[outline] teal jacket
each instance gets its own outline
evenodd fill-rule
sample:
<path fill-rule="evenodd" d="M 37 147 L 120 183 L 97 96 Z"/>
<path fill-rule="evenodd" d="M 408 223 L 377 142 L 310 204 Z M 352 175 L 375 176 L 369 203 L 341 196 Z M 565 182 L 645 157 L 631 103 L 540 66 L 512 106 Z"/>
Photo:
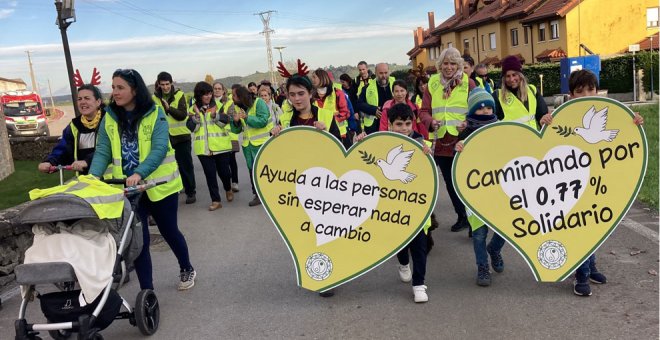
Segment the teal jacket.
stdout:
<path fill-rule="evenodd" d="M 145 178 L 155 171 L 162 162 L 165 157 L 169 147 L 169 135 L 168 124 L 162 108 L 154 105 L 141 119 L 152 114 L 158 115 L 152 134 L 151 143 L 151 150 L 148 156 L 135 168 L 134 173 L 138 173 L 143 178 Z M 98 131 L 98 136 L 96 149 L 89 173 L 97 177 L 101 177 L 105 172 L 108 166 L 112 161 L 111 142 L 105 128 L 105 120 L 109 114 L 116 120 L 118 120 L 117 116 L 108 105 L 106 108 L 106 114 L 100 124 Z"/>
<path fill-rule="evenodd" d="M 266 126 L 269 122 L 270 112 L 267 106 L 263 100 L 257 101 L 256 114 L 255 116 L 248 115 L 245 121 L 248 126 L 252 128 L 262 128 Z M 230 120 L 231 132 L 236 134 L 241 133 L 243 128 L 241 124 L 238 124 L 234 121 L 232 116 L 230 116 Z"/>

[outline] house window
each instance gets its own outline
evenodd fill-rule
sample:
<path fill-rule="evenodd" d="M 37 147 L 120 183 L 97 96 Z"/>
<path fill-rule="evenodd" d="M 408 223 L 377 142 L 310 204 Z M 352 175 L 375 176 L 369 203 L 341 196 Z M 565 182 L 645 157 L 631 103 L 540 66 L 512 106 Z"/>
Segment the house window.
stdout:
<path fill-rule="evenodd" d="M 481 50 L 484 51 L 485 51 L 484 35 L 481 35 Z"/>
<path fill-rule="evenodd" d="M 449 48 L 453 47 L 453 43 L 452 42 L 448 42 L 447 47 Z"/>
<path fill-rule="evenodd" d="M 524 44 L 526 44 L 526 46 L 529 42 L 529 40 L 528 27 L 523 26 L 524 38 Z"/>
<path fill-rule="evenodd" d="M 495 50 L 497 48 L 496 43 L 496 37 L 495 33 L 491 33 L 489 34 L 490 42 L 490 48 L 491 50 Z"/>
<path fill-rule="evenodd" d="M 538 32 L 539 38 L 538 37 L 539 42 L 545 41 L 545 29 L 546 31 L 545 23 L 541 23 L 540 25 L 539 23 L 539 28 Z"/>
<path fill-rule="evenodd" d="M 476 53 L 477 48 L 476 47 L 476 37 L 473 36 L 472 39 L 472 43 L 473 49 Z"/>
<path fill-rule="evenodd" d="M 517 46 L 519 45 L 518 36 L 518 29 L 516 28 L 512 29 L 511 30 L 511 45 L 513 46 Z"/>
<path fill-rule="evenodd" d="M 658 27 L 659 15 L 659 10 L 658 6 L 653 8 L 647 8 L 646 16 L 647 20 L 647 27 Z"/>
<path fill-rule="evenodd" d="M 550 35 L 551 33 L 550 39 L 558 39 L 559 37 L 559 28 L 558 30 L 559 22 L 556 20 L 550 22 L 550 28 L 551 30 Z"/>
<path fill-rule="evenodd" d="M 464 46 L 462 47 L 464 47 L 464 51 L 469 51 L 469 48 L 470 44 L 468 39 L 464 39 L 463 42 Z"/>

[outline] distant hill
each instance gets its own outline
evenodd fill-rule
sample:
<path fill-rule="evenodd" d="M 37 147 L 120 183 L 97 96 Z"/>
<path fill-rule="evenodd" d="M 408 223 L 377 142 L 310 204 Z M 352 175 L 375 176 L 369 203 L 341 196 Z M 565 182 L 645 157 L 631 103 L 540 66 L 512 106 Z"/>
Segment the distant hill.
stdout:
<path fill-rule="evenodd" d="M 256 72 L 247 76 L 232 76 L 216 79 L 222 83 L 227 87 L 231 87 L 232 85 L 237 83 L 242 85 L 246 85 L 251 82 L 259 83 L 263 80 L 270 80 L 269 73 L 265 72 Z M 345 73 L 354 78 L 359 74 L 358 70 L 356 66 L 349 65 L 339 66 L 331 66 L 324 68 L 334 76 L 334 80 L 338 82 L 341 74 Z M 186 93 L 192 93 L 196 82 L 176 82 L 175 87 L 180 89 Z M 407 71 L 411 67 L 407 65 L 390 64 L 390 72 L 399 71 Z M 62 95 L 60 96 L 54 96 L 54 100 L 56 103 L 71 102 L 71 95 Z M 287 69 L 291 72 L 296 71 L 296 66 L 294 62 L 286 62 Z M 283 78 L 276 72 L 276 81 L 280 83 L 283 82 Z M 150 92 L 154 92 L 154 85 L 147 85 Z M 375 69 L 375 64 L 370 64 L 369 67 L 372 71 Z M 111 94 L 107 93 L 104 93 L 104 98 L 109 98 Z"/>

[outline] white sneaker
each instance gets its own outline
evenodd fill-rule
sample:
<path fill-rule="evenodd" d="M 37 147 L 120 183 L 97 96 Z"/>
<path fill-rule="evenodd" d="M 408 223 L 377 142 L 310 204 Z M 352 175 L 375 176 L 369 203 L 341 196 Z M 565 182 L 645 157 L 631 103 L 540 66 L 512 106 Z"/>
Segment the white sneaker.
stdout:
<path fill-rule="evenodd" d="M 193 269 L 194 270 L 185 270 L 180 272 L 180 281 L 178 284 L 177 289 L 180 290 L 185 290 L 189 289 L 193 287 L 195 283 L 196 273 L 197 272 Z"/>
<path fill-rule="evenodd" d="M 398 269 L 400 280 L 403 282 L 410 282 L 412 279 L 412 274 L 410 269 L 410 265 L 406 265 L 398 265 Z"/>
<path fill-rule="evenodd" d="M 426 292 L 427 286 L 423 285 L 418 285 L 420 286 L 413 286 L 414 300 L 417 303 L 423 303 L 428 301 L 428 296 Z"/>

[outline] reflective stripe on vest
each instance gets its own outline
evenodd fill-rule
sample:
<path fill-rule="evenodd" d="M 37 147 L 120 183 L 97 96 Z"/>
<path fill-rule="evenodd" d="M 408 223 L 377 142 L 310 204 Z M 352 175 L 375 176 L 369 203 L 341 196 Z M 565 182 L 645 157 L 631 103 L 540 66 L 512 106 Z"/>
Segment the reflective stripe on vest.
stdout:
<path fill-rule="evenodd" d="M 170 179 L 167 183 L 156 186 L 147 190 L 148 198 L 152 201 L 159 201 L 170 195 L 178 192 L 183 189 L 182 182 L 178 172 L 178 167 L 174 155 L 174 151 L 168 139 L 168 150 L 164 158 L 158 168 L 142 180 L 146 182 L 161 179 Z M 138 126 L 138 150 L 140 163 L 144 162 L 151 150 L 151 140 L 154 127 L 162 108 L 158 106 L 154 106 L 151 111 L 145 114 Z M 113 162 L 112 173 L 112 178 L 118 179 L 122 179 L 126 177 L 123 173 L 123 169 L 121 159 L 121 140 L 117 123 L 112 115 L 107 114 L 104 127 L 111 143 L 111 149 Z"/>
<path fill-rule="evenodd" d="M 270 132 L 274 126 L 272 122 L 272 118 L 269 110 L 268 124 L 264 127 L 260 128 L 253 128 L 249 126 L 243 121 L 242 122 L 244 130 L 243 146 L 247 146 L 251 144 L 255 146 L 259 146 L 266 142 L 270 136 Z M 248 116 L 256 116 L 256 111 L 257 103 L 263 99 L 257 97 L 255 101 L 248 111 Z"/>
<path fill-rule="evenodd" d="M 189 134 L 192 132 L 187 128 L 186 124 L 188 117 L 181 121 L 174 119 L 171 115 L 166 113 L 165 115 L 168 123 L 169 134 L 173 136 Z M 184 93 L 181 91 L 177 91 L 174 95 L 174 100 L 170 103 L 170 107 L 178 108 L 179 101 L 184 97 Z M 161 107 L 163 107 L 161 99 L 154 95 L 153 98 L 155 103 Z"/>
<path fill-rule="evenodd" d="M 366 90 L 365 97 L 367 104 L 378 107 L 379 106 L 378 87 L 377 89 L 378 84 L 376 79 L 370 79 Z M 370 115 L 364 114 L 364 126 L 369 127 L 373 125 L 375 119 L 375 115 Z M 393 76 L 388 78 L 389 83 L 390 91 L 392 91 L 393 82 L 396 80 Z"/>
<path fill-rule="evenodd" d="M 200 120 L 198 129 L 195 131 L 194 135 L 193 148 L 196 155 L 211 155 L 212 152 L 218 153 L 232 150 L 231 143 L 231 139 L 227 130 L 227 126 L 223 127 L 218 126 L 215 120 L 211 118 L 211 112 L 206 112 L 199 115 Z M 216 100 L 216 114 L 222 113 L 223 108 L 223 104 Z M 189 109 L 189 113 L 194 113 L 194 108 Z"/>
<path fill-rule="evenodd" d="M 536 95 L 536 89 L 534 85 L 528 85 L 528 103 L 529 109 L 526 109 L 523 103 L 511 92 L 508 92 L 505 98 L 501 90 L 497 91 L 504 116 L 502 121 L 509 121 L 516 122 L 527 125 L 536 129 L 538 128 L 535 116 L 537 106 Z"/>
<path fill-rule="evenodd" d="M 110 219 L 119 218 L 122 216 L 124 205 L 124 193 L 122 189 L 115 188 L 98 180 L 91 175 L 82 175 L 66 184 L 46 189 L 34 189 L 29 192 L 30 199 L 33 200 L 57 194 L 68 194 L 76 196 L 86 201 L 93 209 L 100 219 Z"/>
<path fill-rule="evenodd" d="M 447 132 L 454 136 L 458 136 L 458 131 L 456 127 L 464 120 L 468 111 L 467 101 L 469 89 L 469 79 L 467 75 L 463 74 L 461 84 L 452 90 L 449 98 L 443 100 L 443 94 L 444 88 L 441 82 L 439 74 L 434 74 L 429 81 L 428 88 L 432 98 L 431 107 L 431 111 L 433 119 L 439 122 L 439 127 L 433 134 L 434 138 L 442 138 Z"/>
<path fill-rule="evenodd" d="M 333 111 L 333 112 L 337 112 L 337 100 L 335 88 L 332 89 L 332 94 L 328 95 L 324 98 L 324 103 L 322 108 Z M 348 125 L 346 119 L 340 122 L 335 119 L 335 121 L 339 129 L 341 137 L 347 135 L 347 129 Z M 313 104 L 320 108 L 316 99 Z"/>
<path fill-rule="evenodd" d="M 467 218 L 470 225 L 472 231 L 474 231 L 480 228 L 485 226 L 484 222 L 475 214 L 469 209 L 466 209 Z"/>

